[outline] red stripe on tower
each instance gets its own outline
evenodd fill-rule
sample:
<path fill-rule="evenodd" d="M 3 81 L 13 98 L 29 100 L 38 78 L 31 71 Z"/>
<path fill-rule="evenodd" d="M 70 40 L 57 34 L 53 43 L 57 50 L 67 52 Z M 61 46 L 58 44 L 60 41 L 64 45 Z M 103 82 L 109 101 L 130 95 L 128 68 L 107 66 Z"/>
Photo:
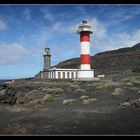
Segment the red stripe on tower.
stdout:
<path fill-rule="evenodd" d="M 85 41 L 90 42 L 90 38 L 89 34 L 91 33 L 87 32 L 81 32 L 80 37 L 80 42 L 81 42 Z"/>
<path fill-rule="evenodd" d="M 81 54 L 80 59 L 81 64 L 90 64 L 90 54 Z"/>

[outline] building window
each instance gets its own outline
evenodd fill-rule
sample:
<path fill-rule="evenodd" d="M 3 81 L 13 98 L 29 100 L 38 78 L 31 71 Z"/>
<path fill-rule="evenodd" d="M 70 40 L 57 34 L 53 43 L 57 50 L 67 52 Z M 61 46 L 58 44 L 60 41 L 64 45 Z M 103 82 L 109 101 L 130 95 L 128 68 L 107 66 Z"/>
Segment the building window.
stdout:
<path fill-rule="evenodd" d="M 50 72 L 50 77 L 52 80 L 52 72 Z"/>
<path fill-rule="evenodd" d="M 60 80 L 61 76 L 61 72 L 58 72 L 58 77 Z"/>
<path fill-rule="evenodd" d="M 63 72 L 63 79 L 65 79 L 65 72 Z"/>
<path fill-rule="evenodd" d="M 74 72 L 71 73 L 71 78 L 74 78 Z"/>
<path fill-rule="evenodd" d="M 68 71 L 67 73 L 67 79 L 71 78 L 70 77 L 70 73 Z"/>
<path fill-rule="evenodd" d="M 52 72 L 52 79 L 54 78 L 53 75 L 54 77 L 54 72 Z"/>
<path fill-rule="evenodd" d="M 75 78 L 77 78 L 77 72 L 75 72 Z"/>
<path fill-rule="evenodd" d="M 53 72 L 51 72 L 51 77 L 53 80 Z"/>

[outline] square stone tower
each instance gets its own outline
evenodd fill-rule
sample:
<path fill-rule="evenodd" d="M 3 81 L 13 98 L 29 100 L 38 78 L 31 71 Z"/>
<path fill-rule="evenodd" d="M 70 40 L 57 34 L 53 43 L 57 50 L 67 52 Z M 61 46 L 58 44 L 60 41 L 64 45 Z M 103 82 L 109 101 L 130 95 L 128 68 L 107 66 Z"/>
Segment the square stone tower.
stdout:
<path fill-rule="evenodd" d="M 49 77 L 49 70 L 51 66 L 51 59 L 50 48 L 45 48 L 45 54 L 43 55 L 44 57 L 44 63 L 43 76 L 44 79 L 48 79 Z"/>

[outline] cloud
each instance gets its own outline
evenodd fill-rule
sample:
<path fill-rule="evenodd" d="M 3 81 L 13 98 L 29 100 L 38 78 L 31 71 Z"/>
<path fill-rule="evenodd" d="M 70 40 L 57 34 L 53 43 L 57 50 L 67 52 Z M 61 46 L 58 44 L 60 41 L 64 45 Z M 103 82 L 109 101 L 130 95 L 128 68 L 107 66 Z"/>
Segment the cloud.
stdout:
<path fill-rule="evenodd" d="M 92 52 L 94 49 L 94 54 L 100 52 L 108 51 L 111 50 L 115 50 L 120 48 L 131 47 L 136 44 L 140 42 L 140 29 L 138 29 L 136 30 L 131 33 L 121 32 L 123 33 L 117 33 L 110 35 L 111 34 L 106 34 L 106 38 L 102 39 L 102 41 L 98 40 L 98 39 L 93 42 L 92 44 L 93 48 L 92 46 Z"/>
<path fill-rule="evenodd" d="M 115 25 L 115 26 L 123 23 L 129 21 L 127 20 L 131 21 L 135 18 L 139 18 L 140 13 L 140 9 L 139 6 L 135 6 L 129 5 L 126 6 L 126 5 L 121 6 L 117 5 L 117 11 L 113 9 L 115 8 L 116 10 L 116 6 L 114 7 L 109 7 L 108 5 L 108 11 L 107 9 L 103 12 L 105 12 L 107 16 L 106 15 L 107 19 L 107 24 L 111 25 Z"/>
<path fill-rule="evenodd" d="M 63 34 L 74 33 L 76 29 L 76 25 L 75 27 L 76 23 L 68 22 L 70 23 L 64 22 L 58 21 L 60 22 L 54 22 L 54 24 L 52 24 L 52 32 L 54 33 Z"/>
<path fill-rule="evenodd" d="M 107 33 L 107 28 L 106 28 L 104 23 L 100 21 L 96 18 L 91 18 L 93 19 L 89 20 L 89 22 L 91 25 L 93 29 L 93 33 L 96 38 L 100 40 L 106 37 L 107 36 L 106 31 Z"/>
<path fill-rule="evenodd" d="M 28 21 L 31 20 L 31 12 L 29 8 L 25 8 L 27 9 L 24 9 L 23 14 L 24 18 Z"/>
<path fill-rule="evenodd" d="M 5 44 L 7 43 L 1 43 L 0 46 L 0 51 L 1 49 L 0 54 L 0 64 L 10 64 L 20 62 L 22 63 L 24 59 L 25 57 L 26 59 L 26 53 L 27 55 L 26 49 L 19 44 L 18 43 L 8 44 L 9 43 Z"/>
<path fill-rule="evenodd" d="M 26 47 L 20 44 L 21 43 L 1 43 L 0 46 L 0 64 L 34 64 L 38 63 L 39 59 L 42 59 L 43 51 L 44 46 L 36 47 L 31 47 L 29 49 L 26 45 Z"/>
<path fill-rule="evenodd" d="M 52 23 L 55 19 L 54 16 L 50 11 L 45 8 L 42 8 L 40 9 L 42 13 L 43 12 L 44 19 L 47 20 L 51 21 Z"/>
<path fill-rule="evenodd" d="M 6 22 L 4 22 L 1 18 L 0 21 L 0 31 L 5 30 L 7 27 Z"/>

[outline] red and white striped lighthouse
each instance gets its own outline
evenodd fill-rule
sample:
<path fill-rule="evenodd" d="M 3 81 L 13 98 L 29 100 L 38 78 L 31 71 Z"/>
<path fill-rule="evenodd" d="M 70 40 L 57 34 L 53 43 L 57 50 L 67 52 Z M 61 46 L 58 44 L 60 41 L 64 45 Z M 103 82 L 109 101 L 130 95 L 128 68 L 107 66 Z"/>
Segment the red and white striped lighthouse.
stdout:
<path fill-rule="evenodd" d="M 94 69 L 93 71 L 90 67 L 90 34 L 94 33 L 93 32 L 90 25 L 89 25 L 87 21 L 83 20 L 85 21 L 82 21 L 79 25 L 77 29 L 77 33 L 80 34 L 81 50 L 80 60 L 81 66 L 77 76 L 79 78 L 94 78 Z"/>

